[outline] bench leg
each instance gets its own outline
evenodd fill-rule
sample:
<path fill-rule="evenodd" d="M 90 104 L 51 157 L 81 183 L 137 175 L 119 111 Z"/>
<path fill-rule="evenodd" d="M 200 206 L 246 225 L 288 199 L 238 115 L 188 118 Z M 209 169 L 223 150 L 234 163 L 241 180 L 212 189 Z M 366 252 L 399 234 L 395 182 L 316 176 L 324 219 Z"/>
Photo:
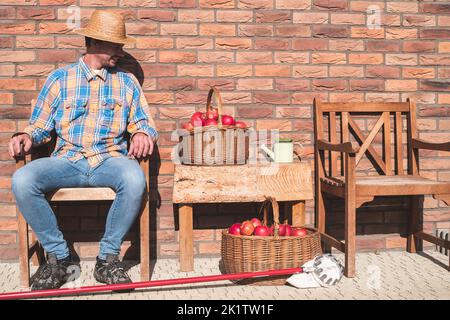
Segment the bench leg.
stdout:
<path fill-rule="evenodd" d="M 316 207 L 317 227 L 318 231 L 322 234 L 326 234 L 326 219 L 325 202 L 325 198 L 319 187 L 318 192 L 316 192 Z M 327 243 L 323 241 L 321 243 L 323 252 L 326 253 L 331 253 L 331 246 Z"/>
<path fill-rule="evenodd" d="M 179 234 L 180 266 L 180 270 L 184 272 L 192 271 L 194 270 L 193 255 L 193 206 L 188 204 L 184 204 L 180 206 L 179 213 Z"/>
<path fill-rule="evenodd" d="M 345 206 L 345 270 L 344 272 L 345 276 L 350 278 L 355 277 L 356 272 L 355 267 L 356 241 L 356 206 L 354 201 L 352 201 L 346 197 Z"/>
<path fill-rule="evenodd" d="M 141 281 L 150 281 L 150 237 L 149 233 L 150 227 L 149 201 L 145 201 L 145 205 L 140 217 L 140 255 Z"/>
<path fill-rule="evenodd" d="M 20 212 L 18 212 L 18 218 L 19 254 L 20 276 L 20 285 L 23 287 L 30 287 L 30 276 L 29 253 L 28 229 L 28 225 Z"/>
<path fill-rule="evenodd" d="M 415 233 L 422 231 L 420 219 L 421 219 L 421 215 L 423 211 L 422 207 L 423 201 L 423 196 L 412 196 L 410 199 L 410 212 L 408 232 L 407 243 L 407 251 L 410 253 L 415 253 L 418 251 L 422 251 L 423 247 L 423 241 L 415 236 Z"/>

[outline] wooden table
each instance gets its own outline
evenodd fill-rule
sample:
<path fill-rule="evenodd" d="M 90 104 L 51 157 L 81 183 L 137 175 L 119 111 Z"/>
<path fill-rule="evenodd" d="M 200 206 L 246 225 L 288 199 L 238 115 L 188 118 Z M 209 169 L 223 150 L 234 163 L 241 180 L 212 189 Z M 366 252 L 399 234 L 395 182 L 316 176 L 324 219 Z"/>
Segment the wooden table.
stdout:
<path fill-rule="evenodd" d="M 279 201 L 287 201 L 291 204 L 292 224 L 300 226 L 305 224 L 305 200 L 313 199 L 312 178 L 311 166 L 307 161 L 287 164 L 273 164 L 222 166 L 175 165 L 173 203 L 179 204 L 179 227 L 180 271 L 193 271 L 193 204 L 200 203 L 254 202 L 263 202 L 266 196 L 273 196 Z"/>

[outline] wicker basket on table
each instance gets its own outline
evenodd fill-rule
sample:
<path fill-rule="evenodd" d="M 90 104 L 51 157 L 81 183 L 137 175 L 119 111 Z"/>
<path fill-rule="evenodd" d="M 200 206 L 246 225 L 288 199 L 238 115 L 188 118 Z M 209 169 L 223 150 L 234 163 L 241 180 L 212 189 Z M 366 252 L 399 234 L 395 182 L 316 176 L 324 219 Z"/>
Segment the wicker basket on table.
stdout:
<path fill-rule="evenodd" d="M 218 115 L 218 126 L 195 127 L 191 130 L 183 130 L 180 135 L 180 144 L 181 150 L 180 154 L 181 163 L 189 165 L 228 165 L 247 164 L 249 156 L 249 137 L 247 133 L 248 128 L 241 128 L 234 125 L 222 125 L 223 105 L 219 90 L 212 86 L 208 94 L 206 107 L 206 111 L 212 111 L 211 101 L 214 94 L 216 102 Z"/>
<path fill-rule="evenodd" d="M 310 228 L 305 228 L 308 232 L 306 236 L 278 236 L 279 222 L 279 207 L 277 201 L 271 197 L 267 197 L 261 208 L 264 212 L 263 224 L 267 226 L 268 218 L 268 207 L 272 205 L 274 224 L 274 236 L 252 236 L 232 235 L 228 233 L 228 229 L 222 230 L 222 237 L 221 250 L 222 262 L 225 273 L 232 273 L 251 272 L 292 268 L 298 268 L 308 261 L 314 258 L 322 253 L 320 241 L 320 236 L 317 230 Z M 241 280 L 236 283 L 240 284 L 265 285 L 284 285 L 289 276 L 284 275 L 282 276 L 276 276 L 246 279 Z"/>

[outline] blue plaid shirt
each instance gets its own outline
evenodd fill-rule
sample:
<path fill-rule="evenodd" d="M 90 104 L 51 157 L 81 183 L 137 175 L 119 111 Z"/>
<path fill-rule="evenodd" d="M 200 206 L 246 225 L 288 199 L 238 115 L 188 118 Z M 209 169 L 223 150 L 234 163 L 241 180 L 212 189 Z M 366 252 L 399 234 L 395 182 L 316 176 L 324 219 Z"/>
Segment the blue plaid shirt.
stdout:
<path fill-rule="evenodd" d="M 23 131 L 31 136 L 34 145 L 39 145 L 51 141 L 50 131 L 55 130 L 57 137 L 56 147 L 52 155 L 56 157 L 64 157 L 74 162 L 86 157 L 91 167 L 95 167 L 107 158 L 127 154 L 126 131 L 132 135 L 138 132 L 142 132 L 156 139 L 158 135 L 146 100 L 141 87 L 134 75 L 117 68 L 111 69 L 101 69 L 98 74 L 89 68 L 81 57 L 78 62 L 56 70 L 51 73 L 39 94 L 28 125 Z"/>

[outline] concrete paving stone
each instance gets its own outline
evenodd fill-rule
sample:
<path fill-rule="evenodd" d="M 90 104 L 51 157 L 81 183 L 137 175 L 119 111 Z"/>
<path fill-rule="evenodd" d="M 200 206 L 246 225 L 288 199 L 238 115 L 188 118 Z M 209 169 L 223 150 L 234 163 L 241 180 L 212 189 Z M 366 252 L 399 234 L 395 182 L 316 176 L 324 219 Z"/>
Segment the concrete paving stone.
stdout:
<path fill-rule="evenodd" d="M 138 289 L 131 293 L 122 294 L 109 292 L 68 297 L 60 297 L 50 298 L 55 300 L 64 299 L 70 300 L 85 299 L 101 300 L 105 299 L 122 300 L 147 300 L 152 299 L 175 300 L 202 300 L 215 299 L 246 300 L 250 299 L 267 300 L 287 299 L 292 300 L 341 299 L 355 300 L 360 299 L 450 299 L 450 273 L 442 267 L 448 263 L 448 257 L 435 251 L 430 250 L 422 254 L 412 254 L 402 251 L 397 251 L 370 253 L 358 253 L 356 257 L 357 267 L 357 277 L 350 279 L 344 277 L 336 287 L 327 288 L 299 289 L 289 285 L 281 286 L 249 286 L 237 285 L 230 281 L 188 284 L 166 287 Z M 170 279 L 220 274 L 219 265 L 220 258 L 195 258 L 194 263 L 194 272 L 179 272 L 179 259 L 160 259 L 156 261 L 151 280 Z M 0 268 L 0 292 L 27 291 L 19 286 L 19 268 L 18 263 L 1 263 Z M 93 273 L 95 262 L 90 261 L 82 261 L 80 278 L 67 284 L 63 287 L 85 286 L 96 285 Z M 128 272 L 133 281 L 140 281 L 139 270 L 139 265 L 130 262 L 132 266 Z M 343 255 L 336 252 L 335 256 L 343 263 Z M 378 284 L 379 288 L 373 288 L 373 284 Z M 32 274 L 38 269 L 33 266 Z M 378 276 L 374 271 L 378 272 L 379 279 L 374 279 Z"/>

